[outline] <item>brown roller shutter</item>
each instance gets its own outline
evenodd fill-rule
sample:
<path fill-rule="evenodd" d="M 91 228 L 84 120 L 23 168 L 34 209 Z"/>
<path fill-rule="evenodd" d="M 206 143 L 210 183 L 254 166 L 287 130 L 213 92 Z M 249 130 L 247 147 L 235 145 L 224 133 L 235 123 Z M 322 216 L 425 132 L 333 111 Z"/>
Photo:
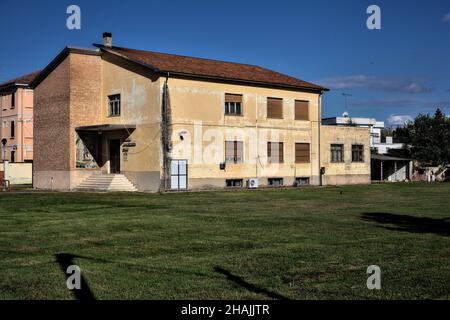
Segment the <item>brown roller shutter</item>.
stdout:
<path fill-rule="evenodd" d="M 295 153 L 296 163 L 310 163 L 310 144 L 308 143 L 296 143 L 295 146 Z"/>
<path fill-rule="evenodd" d="M 295 120 L 309 120 L 309 101 L 305 101 L 297 100 L 295 102 Z"/>
<path fill-rule="evenodd" d="M 283 142 L 278 142 L 280 143 L 274 142 L 268 142 L 267 145 L 267 151 L 268 159 L 270 163 L 283 163 L 284 161 L 284 153 Z"/>
<path fill-rule="evenodd" d="M 225 102 L 231 102 L 238 103 L 242 103 L 242 97 L 244 97 L 240 94 L 230 94 L 226 93 L 225 96 Z"/>
<path fill-rule="evenodd" d="M 275 118 L 279 119 L 283 118 L 282 105 L 283 100 L 279 98 L 267 98 L 267 118 Z"/>

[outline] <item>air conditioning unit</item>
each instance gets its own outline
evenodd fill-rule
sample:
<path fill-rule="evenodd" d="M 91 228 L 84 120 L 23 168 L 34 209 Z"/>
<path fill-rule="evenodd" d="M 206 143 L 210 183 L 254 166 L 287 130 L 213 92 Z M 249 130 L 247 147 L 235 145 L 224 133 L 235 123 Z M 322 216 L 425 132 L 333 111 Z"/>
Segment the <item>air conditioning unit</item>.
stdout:
<path fill-rule="evenodd" d="M 248 180 L 248 188 L 253 189 L 254 189 L 258 188 L 259 184 L 259 179 L 257 178 L 252 178 Z"/>

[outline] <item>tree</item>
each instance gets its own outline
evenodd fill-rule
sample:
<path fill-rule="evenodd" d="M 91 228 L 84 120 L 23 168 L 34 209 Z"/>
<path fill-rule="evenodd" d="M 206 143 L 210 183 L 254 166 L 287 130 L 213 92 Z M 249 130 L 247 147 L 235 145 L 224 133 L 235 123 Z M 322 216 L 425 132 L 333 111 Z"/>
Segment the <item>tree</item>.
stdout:
<path fill-rule="evenodd" d="M 419 114 L 414 120 L 407 123 L 402 127 L 395 129 L 395 136 L 402 142 L 407 144 L 412 158 L 418 161 L 425 166 L 438 166 L 450 163 L 450 119 L 438 108 L 433 116 L 426 114 Z"/>

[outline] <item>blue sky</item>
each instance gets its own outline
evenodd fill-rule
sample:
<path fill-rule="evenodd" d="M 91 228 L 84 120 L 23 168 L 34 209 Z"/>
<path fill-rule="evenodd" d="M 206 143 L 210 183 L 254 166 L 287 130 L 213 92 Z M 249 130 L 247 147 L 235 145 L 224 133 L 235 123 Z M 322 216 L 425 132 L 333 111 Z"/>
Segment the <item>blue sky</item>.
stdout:
<path fill-rule="evenodd" d="M 67 45 L 89 47 L 94 42 L 101 42 L 101 34 L 105 31 L 113 32 L 113 45 L 260 65 L 298 78 L 327 86 L 332 90 L 324 95 L 323 116 L 341 115 L 346 109 L 343 93 L 352 94 L 348 99 L 348 110 L 352 116 L 376 117 L 394 124 L 420 113 L 433 113 L 437 106 L 450 115 L 450 0 L 394 0 L 385 1 L 377 0 L 255 1 L 213 0 L 166 1 L 26 1 L 1 2 L 0 36 L 2 40 L 0 54 L 0 82 L 42 68 Z M 81 30 L 67 30 L 66 25 L 66 9 L 71 3 L 81 7 Z M 381 8 L 382 30 L 370 30 L 366 28 L 367 6 L 377 4 Z"/>

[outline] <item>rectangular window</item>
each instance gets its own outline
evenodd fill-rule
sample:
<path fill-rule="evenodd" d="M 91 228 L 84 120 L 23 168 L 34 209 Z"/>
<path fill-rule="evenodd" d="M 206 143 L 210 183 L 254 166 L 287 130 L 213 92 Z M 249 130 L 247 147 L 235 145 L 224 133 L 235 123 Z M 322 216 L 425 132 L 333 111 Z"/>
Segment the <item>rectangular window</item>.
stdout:
<path fill-rule="evenodd" d="M 225 144 L 225 162 L 228 163 L 242 163 L 243 161 L 243 142 L 237 141 L 226 141 Z"/>
<path fill-rule="evenodd" d="M 15 136 L 15 122 L 13 121 L 11 121 L 10 136 L 12 138 L 16 137 Z"/>
<path fill-rule="evenodd" d="M 283 142 L 268 142 L 267 146 L 268 162 L 271 163 L 283 163 L 284 161 L 284 151 Z"/>
<path fill-rule="evenodd" d="M 283 99 L 279 98 L 267 98 L 267 118 L 269 118 L 282 119 L 283 117 L 282 104 L 283 106 Z"/>
<path fill-rule="evenodd" d="M 273 187 L 279 187 L 283 186 L 283 178 L 269 178 L 268 181 L 268 186 Z"/>
<path fill-rule="evenodd" d="M 226 93 L 225 96 L 225 115 L 234 115 L 239 116 L 237 115 L 242 115 L 242 100 L 243 96 L 239 94 L 230 94 Z"/>
<path fill-rule="evenodd" d="M 310 163 L 310 144 L 308 143 L 295 143 L 295 162 L 298 163 Z"/>
<path fill-rule="evenodd" d="M 298 187 L 305 186 L 310 184 L 310 178 L 308 177 L 296 177 L 295 180 L 294 185 Z"/>
<path fill-rule="evenodd" d="M 364 162 L 364 146 L 362 145 L 352 145 L 352 162 Z"/>
<path fill-rule="evenodd" d="M 109 116 L 120 116 L 121 112 L 121 99 L 120 94 L 114 94 L 116 95 L 112 95 L 108 96 L 109 114 Z"/>
<path fill-rule="evenodd" d="M 309 101 L 307 101 L 295 100 L 295 120 L 309 120 Z"/>
<path fill-rule="evenodd" d="M 16 91 L 13 91 L 11 95 L 11 109 L 14 109 L 15 107 L 15 95 Z"/>
<path fill-rule="evenodd" d="M 15 162 L 15 151 L 11 151 L 11 153 L 10 162 L 13 163 Z"/>
<path fill-rule="evenodd" d="M 331 162 L 344 162 L 344 145 L 342 144 L 332 144 L 331 147 Z"/>
<path fill-rule="evenodd" d="M 243 179 L 227 179 L 226 181 L 226 185 L 227 187 L 242 188 L 243 186 Z"/>

